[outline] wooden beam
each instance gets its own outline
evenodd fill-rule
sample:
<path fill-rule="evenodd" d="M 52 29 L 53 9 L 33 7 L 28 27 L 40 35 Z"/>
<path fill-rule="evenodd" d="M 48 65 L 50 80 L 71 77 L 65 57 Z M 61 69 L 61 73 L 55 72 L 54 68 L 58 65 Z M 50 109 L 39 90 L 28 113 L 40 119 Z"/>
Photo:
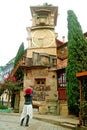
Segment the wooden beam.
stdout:
<path fill-rule="evenodd" d="M 87 76 L 87 71 L 83 72 L 76 73 L 76 77 L 78 77 Z"/>
<path fill-rule="evenodd" d="M 80 105 L 79 118 L 79 125 L 82 125 L 82 89 L 81 80 L 79 80 L 80 92 Z"/>

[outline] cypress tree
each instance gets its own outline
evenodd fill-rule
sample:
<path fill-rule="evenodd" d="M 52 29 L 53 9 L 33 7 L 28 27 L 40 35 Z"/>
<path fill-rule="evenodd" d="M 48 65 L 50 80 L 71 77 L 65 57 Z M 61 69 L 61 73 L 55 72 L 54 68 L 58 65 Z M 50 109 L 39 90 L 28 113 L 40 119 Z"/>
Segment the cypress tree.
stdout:
<path fill-rule="evenodd" d="M 79 23 L 77 18 L 75 14 L 72 10 L 68 10 L 67 12 L 68 16 L 67 15 L 68 27 L 68 61 L 66 69 L 66 73 L 67 89 L 66 87 L 67 94 L 68 108 L 70 113 L 78 115 L 79 109 L 79 95 L 80 97 L 79 90 L 79 83 L 77 78 L 76 77 L 76 73 L 78 72 L 87 71 L 87 42 L 85 38 L 84 37 L 80 23 Z"/>
<path fill-rule="evenodd" d="M 24 53 L 24 43 L 22 42 L 19 48 L 15 58 L 14 67 L 16 65 Z"/>
<path fill-rule="evenodd" d="M 19 48 L 15 58 L 14 67 L 18 64 L 18 62 L 23 55 L 25 51 L 24 48 L 24 43 L 22 42 Z M 19 80 L 19 79 L 23 80 L 23 76 L 24 76 L 23 72 L 21 68 L 19 68 L 15 74 L 16 79 Z"/>

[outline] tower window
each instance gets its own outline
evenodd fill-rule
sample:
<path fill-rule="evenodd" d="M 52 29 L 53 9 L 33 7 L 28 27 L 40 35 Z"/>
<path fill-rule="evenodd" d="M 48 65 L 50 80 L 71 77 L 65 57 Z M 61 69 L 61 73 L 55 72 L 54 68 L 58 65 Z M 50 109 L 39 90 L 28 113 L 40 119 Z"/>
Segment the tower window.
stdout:
<path fill-rule="evenodd" d="M 37 22 L 38 20 L 37 25 L 41 25 L 42 26 L 46 25 L 48 17 L 48 14 L 37 14 Z"/>

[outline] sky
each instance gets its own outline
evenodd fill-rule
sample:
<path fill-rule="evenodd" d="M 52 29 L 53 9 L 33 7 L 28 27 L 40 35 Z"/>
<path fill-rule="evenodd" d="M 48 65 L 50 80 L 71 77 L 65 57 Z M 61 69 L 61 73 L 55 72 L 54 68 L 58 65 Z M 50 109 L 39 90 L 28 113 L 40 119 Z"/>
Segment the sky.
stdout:
<path fill-rule="evenodd" d="M 67 41 L 67 31 L 68 33 L 67 26 L 67 11 L 69 10 L 73 10 L 76 15 L 81 26 L 83 31 L 83 33 L 87 32 L 87 17 L 86 13 L 87 11 L 87 7 L 86 0 L 1 0 L 0 3 L 0 66 L 2 66 L 6 65 L 9 61 L 15 57 L 20 46 L 23 41 L 24 43 L 25 48 L 29 47 L 28 46 L 27 38 L 28 34 L 27 35 L 26 27 L 31 27 L 31 23 L 32 23 L 31 19 L 32 19 L 31 15 L 30 6 L 34 6 L 41 5 L 44 3 L 53 4 L 51 5 L 58 6 L 58 12 L 57 25 L 55 28 L 55 32 L 59 33 L 58 34 L 58 39 L 61 40 L 62 40 L 62 36 L 65 36 L 65 40 Z"/>

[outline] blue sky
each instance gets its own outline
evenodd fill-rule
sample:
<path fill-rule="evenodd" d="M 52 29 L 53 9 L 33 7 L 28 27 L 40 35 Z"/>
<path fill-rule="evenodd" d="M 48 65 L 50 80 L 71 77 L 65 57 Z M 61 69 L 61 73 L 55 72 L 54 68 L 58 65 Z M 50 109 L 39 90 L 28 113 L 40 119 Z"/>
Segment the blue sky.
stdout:
<path fill-rule="evenodd" d="M 72 10 L 73 10 L 78 18 L 78 22 L 79 21 L 83 31 L 84 32 L 82 33 L 87 32 L 87 18 L 86 14 L 87 10 L 86 4 L 86 0 L 53 0 L 32 0 L 3 0 L 1 1 L 0 2 L 0 66 L 3 65 L 4 65 L 14 57 L 15 57 L 16 54 L 21 43 L 24 42 L 25 48 L 27 48 L 28 44 L 26 38 L 27 40 L 27 34 L 26 27 L 31 26 L 31 17 L 30 6 L 38 5 L 42 5 L 42 4 L 47 2 L 47 3 L 55 5 L 53 6 L 58 6 L 59 10 L 58 14 L 57 25 L 55 29 L 58 34 L 58 39 L 62 40 L 62 36 L 65 36 L 66 41 L 67 39 L 67 10 L 71 9 Z"/>

